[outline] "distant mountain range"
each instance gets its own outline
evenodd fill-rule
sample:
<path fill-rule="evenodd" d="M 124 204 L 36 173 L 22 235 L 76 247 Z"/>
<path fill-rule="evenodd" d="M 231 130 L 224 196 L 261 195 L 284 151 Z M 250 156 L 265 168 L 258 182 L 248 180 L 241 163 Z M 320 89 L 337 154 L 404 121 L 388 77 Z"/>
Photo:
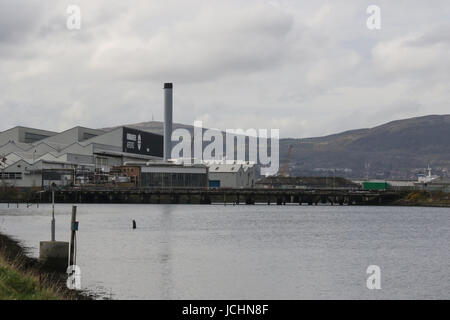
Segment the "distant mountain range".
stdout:
<path fill-rule="evenodd" d="M 333 175 L 336 168 L 336 175 L 350 177 L 356 177 L 414 179 L 417 173 L 424 172 L 428 164 L 439 174 L 446 175 L 448 167 L 450 170 L 450 115 L 431 115 L 427 116 L 394 121 L 372 128 L 347 131 L 342 133 L 317 138 L 297 139 L 280 139 L 280 145 L 281 163 L 285 162 L 288 148 L 292 144 L 292 151 L 289 171 L 291 175 Z"/>
<path fill-rule="evenodd" d="M 286 163 L 289 147 L 291 146 L 290 159 L 287 172 L 292 176 L 339 176 L 356 178 L 405 179 L 415 179 L 417 173 L 424 173 L 428 163 L 433 169 L 433 173 L 448 176 L 447 168 L 450 169 L 450 115 L 430 115 L 419 117 L 394 121 L 372 128 L 353 130 L 322 137 L 299 139 L 280 139 L 280 166 Z M 162 134 L 163 130 L 162 122 L 152 121 L 127 125 L 129 126 Z M 185 128 L 192 131 L 192 126 L 180 124 L 174 124 L 173 128 Z"/>

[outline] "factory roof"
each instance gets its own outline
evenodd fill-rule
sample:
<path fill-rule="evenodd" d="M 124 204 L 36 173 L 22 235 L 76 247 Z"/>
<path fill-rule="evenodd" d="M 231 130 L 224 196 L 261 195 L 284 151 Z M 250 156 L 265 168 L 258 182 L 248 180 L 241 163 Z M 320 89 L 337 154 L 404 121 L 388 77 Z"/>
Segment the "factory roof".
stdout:
<path fill-rule="evenodd" d="M 12 165 L 18 161 L 23 159 L 24 158 L 15 153 L 10 153 L 10 154 L 0 157 L 0 168 L 4 169 L 11 165 Z"/>
<path fill-rule="evenodd" d="M 211 172 L 215 172 L 228 173 L 239 172 L 242 168 L 243 170 L 243 165 L 241 164 L 210 164 L 209 167 L 209 171 Z"/>

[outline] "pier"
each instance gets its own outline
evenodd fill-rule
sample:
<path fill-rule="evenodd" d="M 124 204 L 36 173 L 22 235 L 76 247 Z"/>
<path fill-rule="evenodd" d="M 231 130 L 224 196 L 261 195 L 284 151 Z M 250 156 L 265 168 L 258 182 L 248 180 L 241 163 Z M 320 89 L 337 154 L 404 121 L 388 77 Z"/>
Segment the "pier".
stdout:
<path fill-rule="evenodd" d="M 154 204 L 233 204 L 237 205 L 241 204 L 252 205 L 258 203 L 270 205 L 302 204 L 311 205 L 325 204 L 336 205 L 387 205 L 402 197 L 403 193 L 396 191 L 373 191 L 330 189 L 263 189 L 253 188 L 249 189 L 235 188 L 147 188 L 113 188 L 91 187 L 89 188 L 74 188 L 55 191 L 55 202 L 64 203 L 131 203 Z M 35 201 L 43 203 L 51 202 L 51 191 L 42 191 L 35 195 Z"/>

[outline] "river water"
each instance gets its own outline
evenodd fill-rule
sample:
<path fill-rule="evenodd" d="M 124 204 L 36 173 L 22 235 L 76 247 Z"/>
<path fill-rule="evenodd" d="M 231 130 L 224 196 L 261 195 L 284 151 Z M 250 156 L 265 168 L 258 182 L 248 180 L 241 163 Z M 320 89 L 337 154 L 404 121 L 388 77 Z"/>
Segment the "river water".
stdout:
<path fill-rule="evenodd" d="M 341 206 L 193 205 L 128 205 L 78 204 L 78 217 L 79 223 L 77 264 L 82 270 L 82 287 L 114 299 L 450 299 L 450 209 L 442 208 Z M 18 208 L 0 204 L 0 232 L 14 237 L 30 248 L 30 254 L 38 257 L 39 241 L 50 239 L 51 205 L 27 208 L 23 204 Z M 71 205 L 56 204 L 56 240 L 69 241 Z M 370 275 L 365 272 L 369 265 L 378 265 L 381 271 L 381 289 L 369 290 L 365 283 Z M 132 219 L 137 221 L 137 230 L 132 229 Z"/>

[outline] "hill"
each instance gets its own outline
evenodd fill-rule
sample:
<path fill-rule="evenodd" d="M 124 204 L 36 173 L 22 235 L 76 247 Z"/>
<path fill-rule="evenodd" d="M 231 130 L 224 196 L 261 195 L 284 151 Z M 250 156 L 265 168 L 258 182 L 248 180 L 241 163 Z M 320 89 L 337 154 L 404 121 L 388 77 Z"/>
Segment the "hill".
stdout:
<path fill-rule="evenodd" d="M 288 171 L 291 176 L 320 176 L 333 175 L 346 177 L 359 178 L 367 177 L 385 179 L 415 179 L 417 173 L 423 173 L 429 163 L 433 168 L 435 173 L 447 176 L 447 168 L 450 168 L 450 115 L 431 115 L 394 121 L 372 128 L 358 129 L 321 137 L 298 139 L 280 139 L 280 166 L 286 162 L 288 147 L 292 145 L 291 158 Z M 163 130 L 163 122 L 153 121 L 127 125 L 140 129 L 162 134 Z M 192 132 L 192 126 L 175 123 L 172 128 L 185 128 Z"/>
<path fill-rule="evenodd" d="M 418 172 L 423 172 L 429 163 L 439 174 L 447 175 L 446 169 L 450 167 L 450 115 L 432 115 L 401 120 L 393 121 L 373 128 L 354 130 L 323 137 L 302 139 L 280 139 L 280 162 L 285 163 L 288 146 L 292 144 L 292 154 L 289 169 L 290 175 L 325 175 L 336 170 L 336 174 L 341 176 L 358 177 L 412 179 Z"/>

